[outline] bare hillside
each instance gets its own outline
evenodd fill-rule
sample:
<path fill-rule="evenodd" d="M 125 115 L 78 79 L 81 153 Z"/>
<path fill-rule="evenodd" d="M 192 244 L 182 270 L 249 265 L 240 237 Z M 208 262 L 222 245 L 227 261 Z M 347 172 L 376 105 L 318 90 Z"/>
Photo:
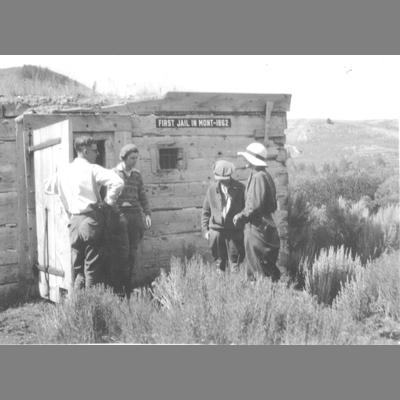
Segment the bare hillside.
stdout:
<path fill-rule="evenodd" d="M 387 162 L 398 167 L 399 145 L 399 128 L 397 120 L 376 120 L 354 121 L 334 121 L 318 119 L 296 119 L 292 120 L 288 120 L 287 137 L 287 143 L 295 146 L 301 153 L 297 160 L 299 162 L 312 162 L 318 166 L 326 162 L 336 161 L 342 158 L 361 158 L 380 156 Z"/>

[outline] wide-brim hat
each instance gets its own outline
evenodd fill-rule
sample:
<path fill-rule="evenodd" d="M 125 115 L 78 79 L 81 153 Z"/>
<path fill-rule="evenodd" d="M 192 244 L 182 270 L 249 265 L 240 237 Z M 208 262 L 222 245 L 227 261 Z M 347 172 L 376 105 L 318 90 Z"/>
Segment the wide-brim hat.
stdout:
<path fill-rule="evenodd" d="M 251 164 L 255 166 L 261 166 L 266 167 L 267 165 L 266 160 L 267 162 L 267 150 L 263 144 L 257 142 L 253 143 L 252 143 L 246 147 L 246 151 L 242 152 L 238 152 L 237 154 L 242 156 Z"/>
<path fill-rule="evenodd" d="M 233 163 L 230 162 L 225 160 L 219 160 L 215 163 L 214 168 L 214 179 L 218 181 L 222 181 L 231 179 L 231 176 L 234 171 L 235 167 L 234 167 Z"/>

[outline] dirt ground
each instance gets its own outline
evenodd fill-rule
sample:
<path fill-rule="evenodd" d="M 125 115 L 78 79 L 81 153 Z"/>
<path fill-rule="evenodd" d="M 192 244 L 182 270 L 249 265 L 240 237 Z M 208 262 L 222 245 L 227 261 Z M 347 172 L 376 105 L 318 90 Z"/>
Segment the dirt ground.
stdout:
<path fill-rule="evenodd" d="M 40 317 L 49 307 L 53 307 L 53 304 L 43 300 L 37 300 L 18 306 L 11 307 L 0 312 L 0 345 L 11 344 L 38 344 L 37 331 L 40 327 L 37 323 Z M 372 318 L 367 321 L 366 325 L 369 339 L 367 344 L 376 345 L 400 345 L 400 323 L 392 320 L 384 320 L 376 318 Z"/>
<path fill-rule="evenodd" d="M 52 307 L 48 302 L 40 300 L 35 301 L 18 306 L 11 307 L 3 311 L 0 311 L 0 345 L 5 344 L 33 344 L 38 343 L 35 325 L 46 307 Z"/>

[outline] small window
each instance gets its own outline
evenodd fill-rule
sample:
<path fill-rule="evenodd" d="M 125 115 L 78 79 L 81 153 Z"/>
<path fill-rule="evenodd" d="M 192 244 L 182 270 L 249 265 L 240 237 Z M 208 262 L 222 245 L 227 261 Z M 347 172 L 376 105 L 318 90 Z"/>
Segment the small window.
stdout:
<path fill-rule="evenodd" d="M 161 170 L 180 169 L 183 161 L 183 149 L 179 148 L 160 148 L 159 151 L 159 165 Z"/>

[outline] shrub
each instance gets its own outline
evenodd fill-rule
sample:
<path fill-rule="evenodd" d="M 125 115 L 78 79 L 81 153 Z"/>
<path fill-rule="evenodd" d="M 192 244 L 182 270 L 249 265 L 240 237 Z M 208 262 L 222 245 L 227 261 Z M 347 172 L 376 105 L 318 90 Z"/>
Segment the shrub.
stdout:
<path fill-rule="evenodd" d="M 399 249 L 400 241 L 400 204 L 384 207 L 379 209 L 377 213 L 372 216 L 372 223 L 379 226 L 382 230 L 383 234 L 383 247 L 386 249 Z"/>
<path fill-rule="evenodd" d="M 106 342 L 236 344 L 338 344 L 363 343 L 363 328 L 353 320 L 347 310 L 340 314 L 339 310 L 321 305 L 308 292 L 296 290 L 284 280 L 274 283 L 268 278 L 261 278 L 253 282 L 248 281 L 245 271 L 223 273 L 204 263 L 198 255 L 189 260 L 172 260 L 170 272 L 161 274 L 154 283 L 151 290 L 136 291 L 129 304 L 102 287 L 98 287 L 77 292 L 63 302 L 47 309 L 38 320 L 37 335 L 40 343 L 102 343 Z"/>
<path fill-rule="evenodd" d="M 318 171 L 313 164 L 309 165 L 293 166 L 289 167 L 290 180 L 290 192 L 294 194 L 299 193 L 303 193 L 311 205 L 318 207 L 325 205 L 334 199 L 341 197 L 354 202 L 359 201 L 362 197 L 367 196 L 374 201 L 376 195 L 379 190 L 379 197 L 385 198 L 386 193 L 397 193 L 397 202 L 398 200 L 398 173 L 384 184 L 385 180 L 393 175 L 393 169 L 389 167 L 384 167 L 379 159 L 369 159 L 365 161 L 360 160 L 350 161 L 343 158 L 337 164 L 333 163 L 325 163 Z M 376 207 L 384 205 L 383 201 L 373 205 Z M 392 181 L 397 178 L 397 182 Z"/>
<path fill-rule="evenodd" d="M 378 259 L 368 264 L 365 269 L 357 270 L 356 276 L 350 282 L 346 282 L 341 288 L 340 292 L 334 303 L 334 308 L 341 313 L 349 313 L 356 321 L 362 321 L 374 314 L 400 321 L 400 269 L 399 258 L 400 254 L 398 251 L 393 253 L 384 255 Z"/>
<path fill-rule="evenodd" d="M 153 284 L 153 295 L 160 305 L 160 312 L 153 314 L 153 325 L 157 327 L 155 337 L 157 343 L 203 343 L 226 344 L 292 344 L 325 343 L 335 344 L 356 343 L 358 339 L 354 332 L 360 329 L 349 317 L 340 316 L 336 310 L 326 309 L 318 304 L 307 292 L 298 291 L 283 281 L 273 284 L 269 278 L 263 278 L 253 282 L 247 281 L 245 272 L 233 273 L 221 273 L 208 265 L 204 265 L 199 257 L 183 262 L 173 260 L 170 275 L 162 274 Z"/>
<path fill-rule="evenodd" d="M 314 258 L 318 256 L 322 249 L 327 249 L 331 246 L 337 248 L 344 246 L 346 250 L 350 250 L 353 258 L 358 256 L 364 266 L 368 261 L 378 257 L 389 249 L 398 249 L 400 244 L 400 210 L 398 205 L 392 205 L 380 209 L 375 213 L 371 211 L 371 200 L 367 197 L 363 197 L 356 203 L 341 198 L 332 200 L 326 205 L 319 207 L 312 207 L 302 192 L 290 196 L 289 207 L 289 243 L 290 253 L 289 272 L 302 284 L 302 276 L 298 274 L 298 267 L 301 260 L 307 259 L 309 266 Z"/>
<path fill-rule="evenodd" d="M 353 259 L 348 251 L 343 246 L 337 249 L 332 247 L 326 250 L 322 250 L 317 258 L 313 262 L 310 268 L 307 261 L 304 262 L 305 268 L 303 269 L 305 277 L 305 288 L 307 292 L 316 297 L 319 303 L 330 304 L 339 292 L 342 285 L 355 277 L 357 270 L 362 267 L 359 258 Z"/>
<path fill-rule="evenodd" d="M 399 180 L 399 175 L 395 175 L 388 178 L 382 183 L 379 186 L 375 194 L 375 207 L 383 207 L 394 204 L 399 204 L 400 199 Z"/>
<path fill-rule="evenodd" d="M 37 329 L 40 343 L 97 343 L 113 341 L 121 335 L 123 322 L 125 322 L 128 312 L 127 305 L 123 304 L 118 297 L 109 290 L 100 286 L 92 288 L 73 292 L 69 298 L 58 304 L 40 319 Z"/>

